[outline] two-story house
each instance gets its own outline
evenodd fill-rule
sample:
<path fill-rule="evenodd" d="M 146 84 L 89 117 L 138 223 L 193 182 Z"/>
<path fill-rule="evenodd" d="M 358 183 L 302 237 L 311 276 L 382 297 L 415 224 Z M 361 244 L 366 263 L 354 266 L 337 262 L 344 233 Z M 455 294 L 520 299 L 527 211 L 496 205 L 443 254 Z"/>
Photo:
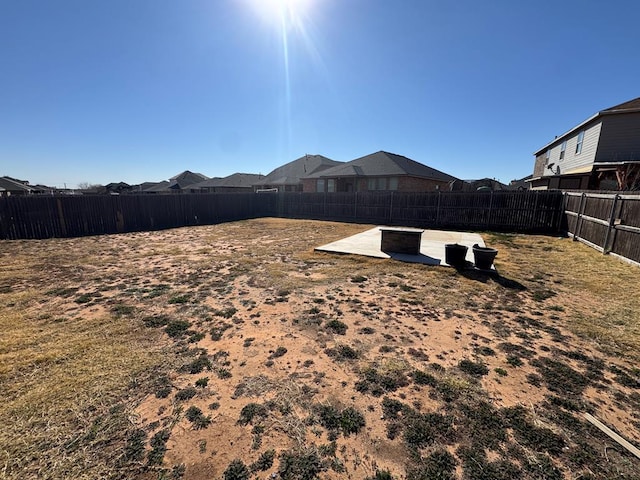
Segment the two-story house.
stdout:
<path fill-rule="evenodd" d="M 530 181 L 532 189 L 577 189 L 628 190 L 640 187 L 640 97 L 598 112 L 594 115 L 542 147 L 535 154 L 535 162 L 533 176 Z"/>

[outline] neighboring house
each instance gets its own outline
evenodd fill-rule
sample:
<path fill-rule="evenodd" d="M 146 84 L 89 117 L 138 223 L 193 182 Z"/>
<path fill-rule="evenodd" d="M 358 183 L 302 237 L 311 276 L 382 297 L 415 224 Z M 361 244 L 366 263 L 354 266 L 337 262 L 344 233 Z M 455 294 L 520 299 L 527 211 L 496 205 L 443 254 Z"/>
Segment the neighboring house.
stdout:
<path fill-rule="evenodd" d="M 253 185 L 264 180 L 265 176 L 259 174 L 235 173 L 223 178 L 213 178 L 188 186 L 189 190 L 205 193 L 245 193 L 254 191 Z"/>
<path fill-rule="evenodd" d="M 0 194 L 4 196 L 19 195 L 28 195 L 32 194 L 39 193 L 34 187 L 29 186 L 29 182 L 12 178 L 13 177 L 4 176 L 0 178 L 0 187 L 2 190 Z"/>
<path fill-rule="evenodd" d="M 275 169 L 262 179 L 253 185 L 255 191 L 266 190 L 289 191 L 298 192 L 303 191 L 303 185 L 302 178 L 341 164 L 341 162 L 335 161 L 320 155 L 306 155 Z"/>
<path fill-rule="evenodd" d="M 509 184 L 509 189 L 512 190 L 525 190 L 529 189 L 531 184 L 531 180 L 533 177 L 532 175 L 528 175 L 528 176 L 518 179 L 511 180 Z"/>
<path fill-rule="evenodd" d="M 449 184 L 457 179 L 452 176 L 400 155 L 381 151 L 333 167 L 307 176 L 303 178 L 304 192 L 343 192 L 376 191 L 386 190 L 391 191 L 426 191 L 449 190 Z"/>
<path fill-rule="evenodd" d="M 143 190 L 143 193 L 183 193 L 189 190 L 188 187 L 197 183 L 199 183 L 209 179 L 210 178 L 199 173 L 191 172 L 187 170 L 169 179 L 170 180 L 161 182 Z"/>
<path fill-rule="evenodd" d="M 508 186 L 494 179 L 488 178 L 482 178 L 484 179 L 472 180 L 457 180 L 451 183 L 450 188 L 453 191 L 473 192 L 480 191 L 494 191 L 509 190 Z"/>
<path fill-rule="evenodd" d="M 628 190 L 640 188 L 640 97 L 601 111 L 571 129 L 535 152 L 535 162 L 533 176 L 530 181 L 532 189 L 579 189 Z"/>

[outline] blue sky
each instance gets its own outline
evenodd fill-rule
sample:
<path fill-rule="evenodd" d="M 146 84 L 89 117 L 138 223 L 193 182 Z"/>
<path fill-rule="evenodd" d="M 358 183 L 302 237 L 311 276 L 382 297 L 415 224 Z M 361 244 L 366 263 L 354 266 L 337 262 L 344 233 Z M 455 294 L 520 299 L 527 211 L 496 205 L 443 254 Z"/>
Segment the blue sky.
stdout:
<path fill-rule="evenodd" d="M 281 16 L 282 0 L 0 0 L 0 174 L 56 186 L 90 183 L 160 181 L 187 169 L 216 177 L 238 172 L 263 173 L 310 152 L 345 161 L 381 150 L 398 153 L 463 179 L 493 177 L 506 182 L 532 173 L 533 151 L 599 110 L 640 96 L 639 28 L 640 4 L 634 0 L 593 1 L 433 0 L 289 0 L 291 14 Z"/>

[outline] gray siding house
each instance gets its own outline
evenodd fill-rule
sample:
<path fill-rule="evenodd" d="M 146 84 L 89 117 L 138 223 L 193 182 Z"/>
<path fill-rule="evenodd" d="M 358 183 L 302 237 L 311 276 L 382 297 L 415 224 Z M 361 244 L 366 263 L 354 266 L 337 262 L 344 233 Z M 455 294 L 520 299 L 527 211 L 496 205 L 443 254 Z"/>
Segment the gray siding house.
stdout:
<path fill-rule="evenodd" d="M 572 189 L 627 190 L 640 188 L 640 97 L 601 111 L 571 129 L 536 151 L 533 176 L 530 181 L 532 189 Z"/>

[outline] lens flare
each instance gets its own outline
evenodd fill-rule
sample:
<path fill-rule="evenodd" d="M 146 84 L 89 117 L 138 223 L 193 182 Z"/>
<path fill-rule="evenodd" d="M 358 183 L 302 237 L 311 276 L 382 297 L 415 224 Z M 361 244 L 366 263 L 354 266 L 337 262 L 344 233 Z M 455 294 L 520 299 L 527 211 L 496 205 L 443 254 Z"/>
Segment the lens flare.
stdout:
<path fill-rule="evenodd" d="M 294 41 L 300 44 L 311 60 L 321 64 L 318 53 L 309 31 L 310 20 L 313 8 L 319 0 L 243 0 L 249 3 L 252 10 L 261 18 L 262 22 L 269 26 L 278 36 L 281 45 L 283 72 L 284 128 L 286 135 L 286 149 L 288 154 L 291 149 L 292 139 L 292 100 L 291 77 L 291 56 L 290 47 Z"/>

